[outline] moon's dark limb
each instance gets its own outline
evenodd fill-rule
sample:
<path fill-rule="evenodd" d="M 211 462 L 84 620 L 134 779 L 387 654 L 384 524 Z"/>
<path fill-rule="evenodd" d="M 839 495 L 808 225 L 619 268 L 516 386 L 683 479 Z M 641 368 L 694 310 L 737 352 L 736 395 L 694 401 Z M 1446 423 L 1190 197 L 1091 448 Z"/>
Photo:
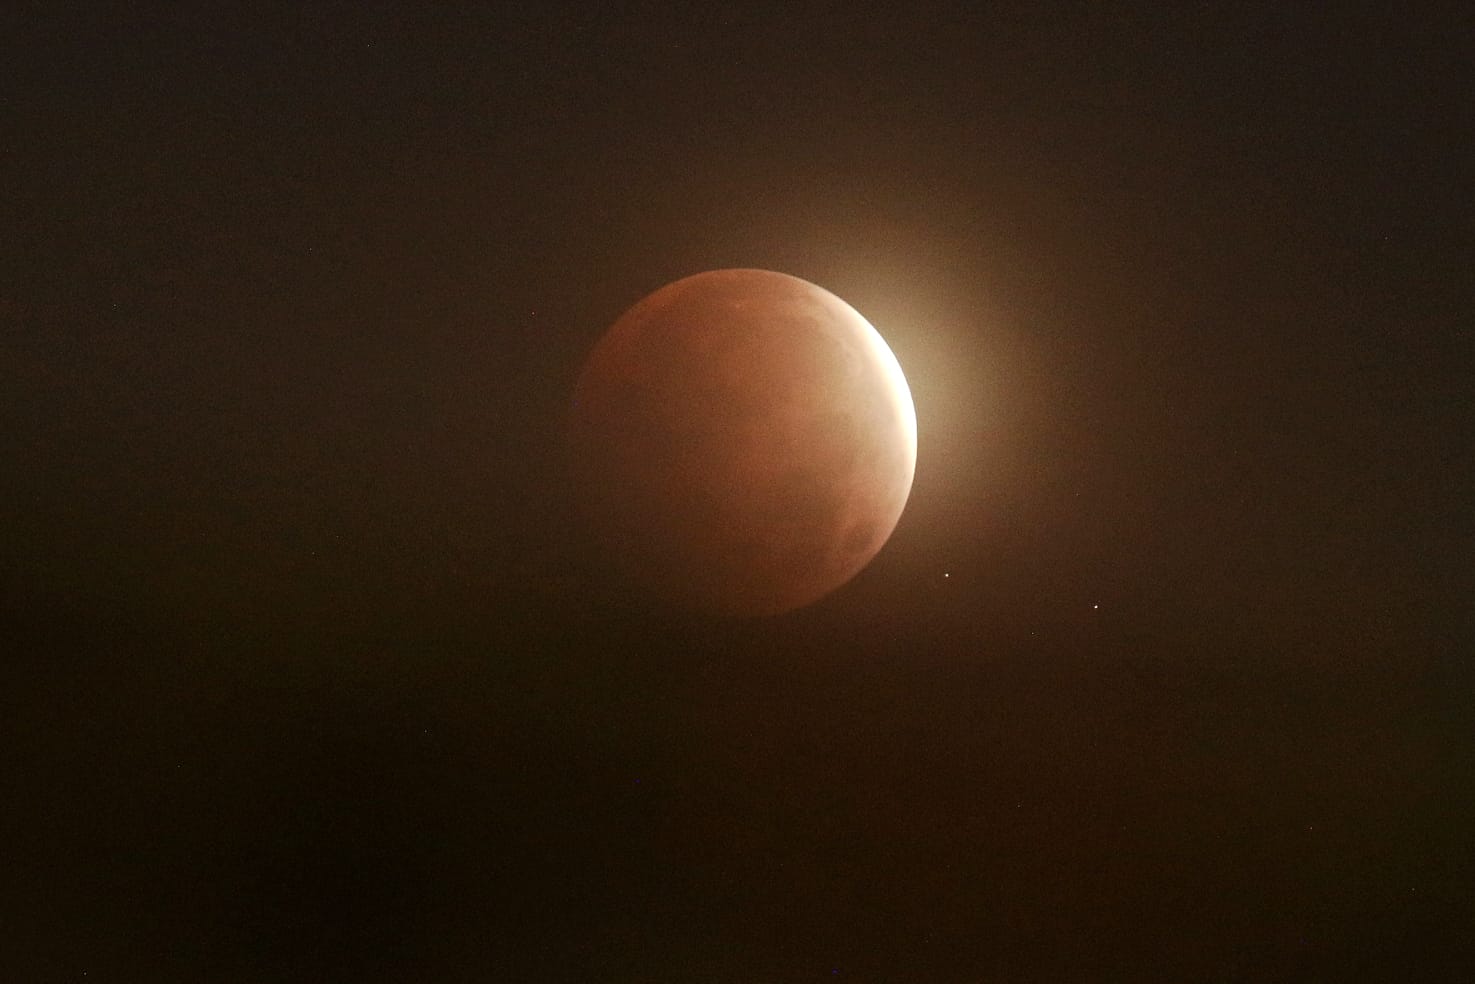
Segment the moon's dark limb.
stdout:
<path fill-rule="evenodd" d="M 809 604 L 844 583 L 865 567 L 893 531 L 909 493 L 915 462 L 915 419 L 909 391 L 891 352 L 868 322 L 840 299 L 807 281 L 762 270 L 720 270 L 689 277 L 654 292 L 623 315 L 593 349 L 577 385 L 570 423 L 570 448 L 577 481 L 596 528 L 619 567 L 676 604 L 727 614 L 773 614 Z"/>

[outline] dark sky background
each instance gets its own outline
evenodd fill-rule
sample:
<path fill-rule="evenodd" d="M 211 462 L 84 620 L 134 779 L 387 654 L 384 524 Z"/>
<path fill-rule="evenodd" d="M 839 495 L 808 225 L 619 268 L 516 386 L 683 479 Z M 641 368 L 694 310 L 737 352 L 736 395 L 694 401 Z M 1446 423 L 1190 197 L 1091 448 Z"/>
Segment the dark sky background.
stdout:
<path fill-rule="evenodd" d="M 240 5 L 6 5 L 0 198 L 0 978 L 30 982 L 585 982 L 1457 980 L 1475 968 L 1475 734 L 1471 563 L 1472 379 L 1468 15 L 1451 6 L 1170 4 L 1148 16 L 1099 6 L 870 4 L 548 6 Z M 909 504 L 888 546 L 855 581 L 813 607 L 774 619 L 718 620 L 651 610 L 607 578 L 572 515 L 558 429 L 582 357 L 622 310 L 671 279 L 731 265 L 783 270 L 835 291 L 878 326 L 908 374 L 919 417 L 919 464 Z"/>

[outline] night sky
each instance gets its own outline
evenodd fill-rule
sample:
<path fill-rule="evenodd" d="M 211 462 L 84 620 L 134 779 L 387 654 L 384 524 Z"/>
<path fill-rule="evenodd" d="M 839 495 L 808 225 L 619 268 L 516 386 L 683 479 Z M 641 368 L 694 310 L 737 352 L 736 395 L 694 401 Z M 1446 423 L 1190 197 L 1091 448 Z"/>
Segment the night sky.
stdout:
<path fill-rule="evenodd" d="M 1475 969 L 1475 521 L 1475 335 L 1471 331 L 1470 17 L 1452 5 L 1162 4 L 1151 15 L 1103 5 L 859 4 L 424 5 L 20 4 L 0 14 L 0 607 L 0 979 L 19 982 L 874 982 L 1460 980 Z M 620 312 L 666 282 L 723 266 L 782 270 L 834 291 L 879 328 L 906 371 L 918 413 L 918 470 L 892 540 L 857 579 L 812 607 L 765 619 L 713 619 L 659 610 L 618 582 L 578 522 L 560 432 L 581 360 Z"/>

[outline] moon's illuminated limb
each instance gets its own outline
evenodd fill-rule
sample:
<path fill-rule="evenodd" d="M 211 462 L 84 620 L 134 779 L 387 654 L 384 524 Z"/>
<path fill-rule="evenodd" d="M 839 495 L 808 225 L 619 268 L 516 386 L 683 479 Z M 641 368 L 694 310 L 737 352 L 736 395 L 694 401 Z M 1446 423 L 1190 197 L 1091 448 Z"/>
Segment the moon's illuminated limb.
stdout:
<path fill-rule="evenodd" d="M 914 404 L 905 375 L 893 352 L 877 329 L 856 311 L 855 315 L 865 327 L 867 339 L 878 363 L 882 365 L 888 380 L 890 394 L 900 415 L 907 440 L 911 465 L 908 474 L 908 485 L 914 475 L 917 446 L 917 424 Z"/>

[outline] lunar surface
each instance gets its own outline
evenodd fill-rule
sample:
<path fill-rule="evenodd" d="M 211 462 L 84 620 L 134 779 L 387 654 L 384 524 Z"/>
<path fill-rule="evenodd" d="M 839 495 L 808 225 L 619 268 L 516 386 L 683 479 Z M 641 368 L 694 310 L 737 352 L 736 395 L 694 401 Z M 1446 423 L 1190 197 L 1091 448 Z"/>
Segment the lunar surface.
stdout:
<path fill-rule="evenodd" d="M 649 295 L 618 319 L 593 349 L 576 386 L 570 417 L 569 444 L 575 479 L 593 528 L 615 569 L 665 602 L 729 616 L 775 614 L 810 604 L 850 580 L 869 563 L 891 535 L 910 492 L 916 457 L 916 421 L 911 396 L 899 364 L 881 336 L 856 310 L 823 288 L 791 276 L 762 270 L 728 269 L 688 276 Z"/>

